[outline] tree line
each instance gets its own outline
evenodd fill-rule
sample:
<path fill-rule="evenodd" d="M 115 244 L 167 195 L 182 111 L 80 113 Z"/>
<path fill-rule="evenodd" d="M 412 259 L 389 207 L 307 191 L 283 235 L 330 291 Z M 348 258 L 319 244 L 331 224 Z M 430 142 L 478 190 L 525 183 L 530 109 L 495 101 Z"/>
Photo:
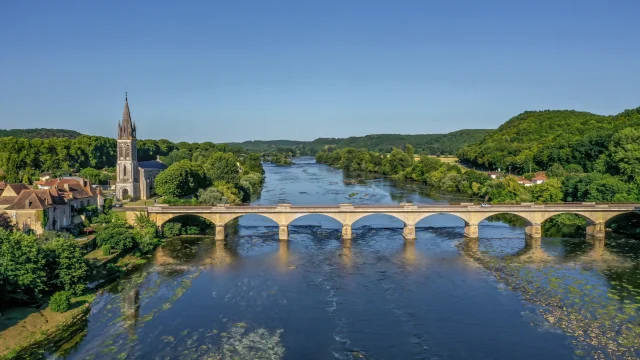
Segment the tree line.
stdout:
<path fill-rule="evenodd" d="M 115 172 L 116 156 L 116 140 L 108 137 L 82 135 L 76 138 L 28 138 L 6 137 L 0 138 L 0 179 L 9 182 L 20 182 L 24 180 L 37 178 L 41 172 L 51 172 L 56 176 L 85 171 L 82 175 L 89 178 L 96 183 L 103 183 L 111 178 Z M 213 152 L 229 152 L 242 157 L 247 151 L 239 147 L 232 147 L 225 144 L 214 144 L 210 142 L 198 143 L 190 143 L 184 142 L 174 143 L 164 139 L 158 140 L 138 140 L 138 161 L 154 160 L 158 157 L 168 165 L 183 160 L 197 161 L 202 158 L 207 157 Z"/>
<path fill-rule="evenodd" d="M 455 164 L 444 163 L 438 159 L 423 154 L 418 161 L 414 161 L 414 148 L 408 144 L 404 150 L 394 149 L 389 155 L 353 148 L 335 149 L 331 148 L 320 151 L 316 156 L 316 161 L 349 171 L 357 171 L 379 173 L 399 179 L 410 179 L 449 192 L 463 194 L 486 202 L 499 203 L 537 202 L 544 203 L 584 201 L 605 202 L 640 202 L 640 183 L 636 180 L 630 182 L 626 176 L 616 176 L 605 173 L 583 173 L 580 168 L 568 166 L 566 170 L 561 164 L 554 164 L 547 171 L 548 180 L 542 184 L 526 187 L 519 183 L 517 177 L 509 176 L 493 179 L 483 172 L 463 168 Z M 525 174 L 530 179 L 534 174 Z"/>
<path fill-rule="evenodd" d="M 399 148 L 409 143 L 419 152 L 435 155 L 455 154 L 461 147 L 479 141 L 493 131 L 482 129 L 466 129 L 444 134 L 422 134 L 414 135 L 392 134 L 377 134 L 344 138 L 320 138 L 310 141 L 275 140 L 271 141 L 248 141 L 234 144 L 250 150 L 263 152 L 272 151 L 282 152 L 283 148 L 293 150 L 295 156 L 314 155 L 319 151 L 327 147 L 344 148 L 350 147 L 385 153 L 389 153 L 395 148 Z"/>

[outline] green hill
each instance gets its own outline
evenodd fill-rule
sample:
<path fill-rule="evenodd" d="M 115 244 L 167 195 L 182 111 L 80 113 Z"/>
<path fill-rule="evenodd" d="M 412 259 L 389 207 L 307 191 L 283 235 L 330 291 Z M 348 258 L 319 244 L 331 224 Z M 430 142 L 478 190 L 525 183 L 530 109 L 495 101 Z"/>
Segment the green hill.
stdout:
<path fill-rule="evenodd" d="M 36 128 L 33 129 L 14 129 L 6 130 L 0 129 L 0 137 L 5 137 L 28 138 L 30 139 L 35 138 L 47 139 L 48 138 L 65 138 L 74 139 L 84 135 L 76 131 L 63 129 L 56 129 Z"/>
<path fill-rule="evenodd" d="M 466 129 L 444 134 L 429 134 L 413 135 L 391 134 L 378 134 L 345 138 L 320 138 L 310 141 L 275 140 L 269 141 L 249 141 L 238 143 L 233 143 L 229 145 L 236 145 L 253 150 L 263 151 L 280 148 L 295 148 L 300 154 L 313 155 L 321 149 L 327 146 L 334 146 L 338 148 L 352 147 L 380 152 L 389 152 L 394 148 L 401 148 L 408 144 L 414 145 L 416 153 L 425 152 L 429 154 L 454 154 L 463 146 L 477 142 L 493 131 L 492 130 L 478 129 Z"/>
<path fill-rule="evenodd" d="M 596 171 L 604 172 L 613 160 L 610 147 L 615 135 L 623 129 L 631 127 L 640 127 L 640 107 L 611 116 L 607 116 L 571 110 L 528 111 L 513 117 L 481 141 L 464 147 L 458 151 L 458 157 L 463 161 L 493 169 L 506 169 L 510 166 L 516 172 L 532 169 L 545 170 L 555 163 L 565 166 L 572 164 L 578 165 L 588 172 Z M 627 136 L 619 134 L 618 138 Z"/>

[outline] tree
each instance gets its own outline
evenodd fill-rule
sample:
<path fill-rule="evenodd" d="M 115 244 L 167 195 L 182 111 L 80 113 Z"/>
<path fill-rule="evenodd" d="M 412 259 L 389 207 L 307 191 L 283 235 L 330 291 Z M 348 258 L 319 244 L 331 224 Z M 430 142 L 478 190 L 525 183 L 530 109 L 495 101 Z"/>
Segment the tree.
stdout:
<path fill-rule="evenodd" d="M 394 175 L 398 174 L 402 172 L 406 169 L 410 167 L 413 162 L 406 153 L 398 149 L 393 149 L 390 155 L 382 161 L 382 170 L 383 174 L 388 175 Z"/>
<path fill-rule="evenodd" d="M 557 178 L 551 178 L 541 184 L 536 185 L 528 188 L 531 194 L 533 200 L 540 203 L 553 203 L 562 202 L 564 197 L 563 188 L 561 180 Z"/>
<path fill-rule="evenodd" d="M 9 232 L 5 230 L 0 230 L 0 305 L 7 302 L 25 302 L 38 300 L 47 289 L 47 285 L 46 256 L 36 237 L 19 232 Z"/>
<path fill-rule="evenodd" d="M 3 212 L 4 213 L 0 213 L 0 229 L 7 231 L 11 231 L 15 228 L 9 215 L 8 214 Z"/>
<path fill-rule="evenodd" d="M 49 252 L 47 268 L 54 274 L 50 278 L 54 279 L 53 284 L 59 288 L 63 289 L 73 295 L 77 296 L 81 294 L 85 287 L 85 283 L 89 273 L 89 267 L 87 262 L 81 249 L 72 238 L 66 237 L 58 237 L 51 242 L 47 244 L 45 249 Z"/>
<path fill-rule="evenodd" d="M 640 177 L 640 128 L 627 128 L 620 131 L 613 136 L 609 149 L 611 153 L 611 158 L 617 168 L 619 173 L 631 179 Z"/>
<path fill-rule="evenodd" d="M 548 170 L 547 168 L 546 175 L 549 177 L 553 177 L 560 178 L 565 176 L 566 172 L 562 165 L 555 163 Z"/>
<path fill-rule="evenodd" d="M 226 182 L 231 184 L 235 184 L 239 183 L 240 173 L 238 166 L 238 160 L 233 154 L 229 153 L 216 152 L 212 154 L 205 164 L 204 167 L 206 173 L 213 183 L 220 181 Z"/>
<path fill-rule="evenodd" d="M 155 182 L 155 190 L 159 195 L 164 196 L 178 198 L 187 196 L 196 193 L 198 189 L 205 187 L 209 182 L 201 166 L 188 160 L 184 160 L 173 164 L 157 176 Z"/>
<path fill-rule="evenodd" d="M 161 244 L 161 240 L 157 235 L 157 226 L 146 214 L 140 213 L 135 215 L 135 232 L 134 230 L 137 245 L 140 252 L 144 254 L 148 254 L 152 252 L 155 248 Z"/>
<path fill-rule="evenodd" d="M 414 147 L 410 144 L 406 144 L 405 147 L 405 152 L 407 155 L 411 160 L 412 162 L 414 159 L 415 150 Z"/>
<path fill-rule="evenodd" d="M 135 239 L 132 230 L 128 227 L 126 223 L 119 221 L 106 224 L 102 230 L 96 236 L 96 242 L 98 246 L 109 245 L 112 249 L 120 251 L 130 249 L 135 245 Z"/>
<path fill-rule="evenodd" d="M 228 204 L 231 202 L 223 194 L 222 192 L 213 186 L 206 189 L 199 190 L 198 195 L 199 203 L 209 205 L 224 204 Z"/>

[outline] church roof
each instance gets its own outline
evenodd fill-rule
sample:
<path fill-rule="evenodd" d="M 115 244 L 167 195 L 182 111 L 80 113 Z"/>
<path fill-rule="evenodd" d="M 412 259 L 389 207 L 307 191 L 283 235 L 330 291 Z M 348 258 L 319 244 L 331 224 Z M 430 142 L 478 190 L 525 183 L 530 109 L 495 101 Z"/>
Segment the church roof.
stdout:
<path fill-rule="evenodd" d="M 125 96 L 125 101 L 122 119 L 121 123 L 119 123 L 118 128 L 118 139 L 136 139 L 136 128 L 135 123 L 132 123 L 132 121 L 128 103 L 128 98 L 129 97 Z"/>
<path fill-rule="evenodd" d="M 143 161 L 138 163 L 138 166 L 143 169 L 159 169 L 163 170 L 167 168 L 165 164 L 160 161 L 154 160 L 150 160 L 152 161 Z"/>

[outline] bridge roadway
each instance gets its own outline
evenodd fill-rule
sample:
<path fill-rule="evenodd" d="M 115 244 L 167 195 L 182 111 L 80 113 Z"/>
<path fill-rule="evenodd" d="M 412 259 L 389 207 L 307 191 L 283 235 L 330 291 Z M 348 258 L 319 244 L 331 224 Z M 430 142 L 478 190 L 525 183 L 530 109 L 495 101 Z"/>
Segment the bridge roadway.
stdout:
<path fill-rule="evenodd" d="M 333 218 L 342 224 L 342 237 L 346 240 L 352 239 L 352 225 L 361 218 L 376 214 L 386 214 L 401 220 L 404 224 L 403 236 L 408 240 L 416 239 L 415 226 L 421 220 L 435 214 L 450 214 L 458 217 L 465 222 L 465 237 L 478 238 L 478 224 L 483 220 L 493 215 L 502 214 L 510 214 L 517 215 L 526 220 L 527 224 L 525 232 L 529 237 L 538 238 L 542 237 L 541 224 L 552 216 L 566 213 L 577 214 L 588 220 L 587 235 L 598 237 L 605 237 L 605 223 L 615 216 L 626 213 L 637 212 L 639 204 L 605 204 L 583 203 L 543 204 L 524 203 L 520 204 L 483 206 L 474 204 L 447 205 L 443 204 L 417 205 L 410 203 L 403 203 L 398 205 L 364 205 L 342 204 L 331 206 L 302 206 L 286 204 L 279 204 L 275 206 L 229 206 L 225 205 L 211 206 L 135 206 L 119 208 L 115 211 L 124 211 L 127 215 L 127 221 L 134 223 L 135 215 L 141 213 L 148 215 L 161 230 L 163 224 L 175 217 L 185 215 L 196 215 L 211 221 L 216 227 L 215 239 L 223 240 L 225 236 L 225 225 L 230 221 L 244 215 L 253 214 L 264 216 L 276 222 L 279 227 L 279 239 L 288 240 L 288 227 L 291 222 L 305 215 L 318 214 Z"/>

